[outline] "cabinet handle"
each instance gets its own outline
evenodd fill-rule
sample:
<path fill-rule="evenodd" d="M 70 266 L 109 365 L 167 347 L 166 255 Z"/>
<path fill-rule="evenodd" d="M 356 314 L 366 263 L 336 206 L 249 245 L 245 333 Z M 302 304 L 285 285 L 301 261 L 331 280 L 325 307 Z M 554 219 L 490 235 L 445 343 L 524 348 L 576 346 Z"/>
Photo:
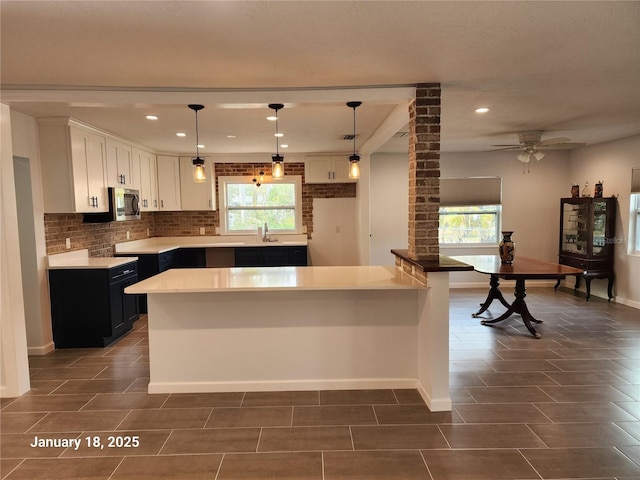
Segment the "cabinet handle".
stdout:
<path fill-rule="evenodd" d="M 209 199 L 208 202 L 209 207 L 211 207 L 211 199 Z"/>
<path fill-rule="evenodd" d="M 164 206 L 164 203 L 162 199 L 161 201 L 161 208 L 165 207 Z"/>
<path fill-rule="evenodd" d="M 98 204 L 98 198 L 96 195 L 95 200 L 95 206 L 97 209 L 99 205 Z"/>
<path fill-rule="evenodd" d="M 331 173 L 329 170 L 328 174 L 328 178 L 330 181 L 331 177 Z"/>
<path fill-rule="evenodd" d="M 154 200 L 154 207 L 157 207 L 157 200 L 158 199 Z"/>
<path fill-rule="evenodd" d="M 123 174 L 123 184 L 126 184 L 126 176 L 127 175 Z"/>

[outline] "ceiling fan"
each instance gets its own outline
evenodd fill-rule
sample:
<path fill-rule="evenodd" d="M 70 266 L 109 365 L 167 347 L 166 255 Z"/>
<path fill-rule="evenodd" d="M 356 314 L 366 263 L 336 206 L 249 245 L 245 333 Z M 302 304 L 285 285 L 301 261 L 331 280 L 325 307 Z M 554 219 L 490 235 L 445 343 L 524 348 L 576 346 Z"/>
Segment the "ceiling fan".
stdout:
<path fill-rule="evenodd" d="M 548 148 L 573 148 L 584 145 L 580 143 L 570 143 L 570 139 L 563 137 L 554 138 L 545 140 L 541 140 L 543 131 L 539 130 L 518 132 L 518 138 L 519 144 L 501 145 L 491 145 L 494 147 L 503 147 L 492 151 L 521 150 L 523 151 L 517 155 L 517 159 L 523 163 L 527 163 L 534 158 L 538 161 L 542 159 L 545 154 L 538 150 Z"/>

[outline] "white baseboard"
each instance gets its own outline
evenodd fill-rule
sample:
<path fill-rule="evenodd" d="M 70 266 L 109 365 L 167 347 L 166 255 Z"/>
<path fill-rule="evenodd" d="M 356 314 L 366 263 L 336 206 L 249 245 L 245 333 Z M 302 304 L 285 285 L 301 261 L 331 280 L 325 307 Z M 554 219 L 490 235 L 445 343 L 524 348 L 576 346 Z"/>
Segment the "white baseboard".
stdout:
<path fill-rule="evenodd" d="M 54 350 L 55 350 L 55 345 L 53 341 L 47 344 L 42 346 L 28 347 L 28 355 L 33 356 L 42 356 L 47 354 Z"/>
<path fill-rule="evenodd" d="M 636 309 L 640 309 L 640 302 L 635 301 L 631 300 L 618 296 L 614 296 L 613 300 L 615 303 L 619 303 Z"/>
<path fill-rule="evenodd" d="M 148 393 L 195 393 L 232 392 L 291 391 L 369 389 L 406 389 L 417 388 L 418 384 L 417 379 L 410 378 L 386 379 L 347 379 L 297 380 L 280 381 L 276 380 L 212 382 L 207 381 L 185 382 L 158 382 L 150 381 L 148 385 Z"/>
<path fill-rule="evenodd" d="M 431 412 L 444 411 L 452 411 L 452 402 L 450 398 L 431 398 L 422 384 L 423 383 L 418 382 L 417 389 L 419 393 L 425 402 L 427 406 Z"/>

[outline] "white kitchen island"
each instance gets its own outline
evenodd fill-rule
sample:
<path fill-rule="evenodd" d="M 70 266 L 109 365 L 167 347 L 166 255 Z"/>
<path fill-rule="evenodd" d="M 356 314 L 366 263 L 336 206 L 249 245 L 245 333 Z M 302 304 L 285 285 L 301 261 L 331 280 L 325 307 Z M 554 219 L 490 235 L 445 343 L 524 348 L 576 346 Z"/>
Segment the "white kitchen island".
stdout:
<path fill-rule="evenodd" d="M 427 287 L 395 267 L 365 266 L 339 267 L 287 267 L 172 269 L 128 287 L 126 293 L 148 295 L 150 374 L 149 393 L 252 391 L 401 388 L 417 388 L 431 411 L 450 410 L 448 354 L 448 272 L 429 272 Z"/>

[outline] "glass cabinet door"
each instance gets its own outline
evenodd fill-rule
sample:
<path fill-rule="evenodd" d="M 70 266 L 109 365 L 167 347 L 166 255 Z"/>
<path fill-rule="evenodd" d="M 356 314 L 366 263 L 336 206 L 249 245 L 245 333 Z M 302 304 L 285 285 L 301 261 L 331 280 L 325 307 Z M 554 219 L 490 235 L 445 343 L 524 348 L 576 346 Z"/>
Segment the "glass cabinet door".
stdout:
<path fill-rule="evenodd" d="M 594 201 L 593 206 L 593 256 L 601 256 L 608 255 L 610 247 L 609 236 L 610 235 L 607 231 L 609 213 L 607 207 L 607 202 L 603 201 Z"/>
<path fill-rule="evenodd" d="M 570 203 L 568 202 L 563 204 L 563 212 L 562 216 L 563 220 L 561 236 L 562 240 L 562 251 L 580 255 L 587 255 L 588 235 L 589 204 L 585 203 Z"/>

